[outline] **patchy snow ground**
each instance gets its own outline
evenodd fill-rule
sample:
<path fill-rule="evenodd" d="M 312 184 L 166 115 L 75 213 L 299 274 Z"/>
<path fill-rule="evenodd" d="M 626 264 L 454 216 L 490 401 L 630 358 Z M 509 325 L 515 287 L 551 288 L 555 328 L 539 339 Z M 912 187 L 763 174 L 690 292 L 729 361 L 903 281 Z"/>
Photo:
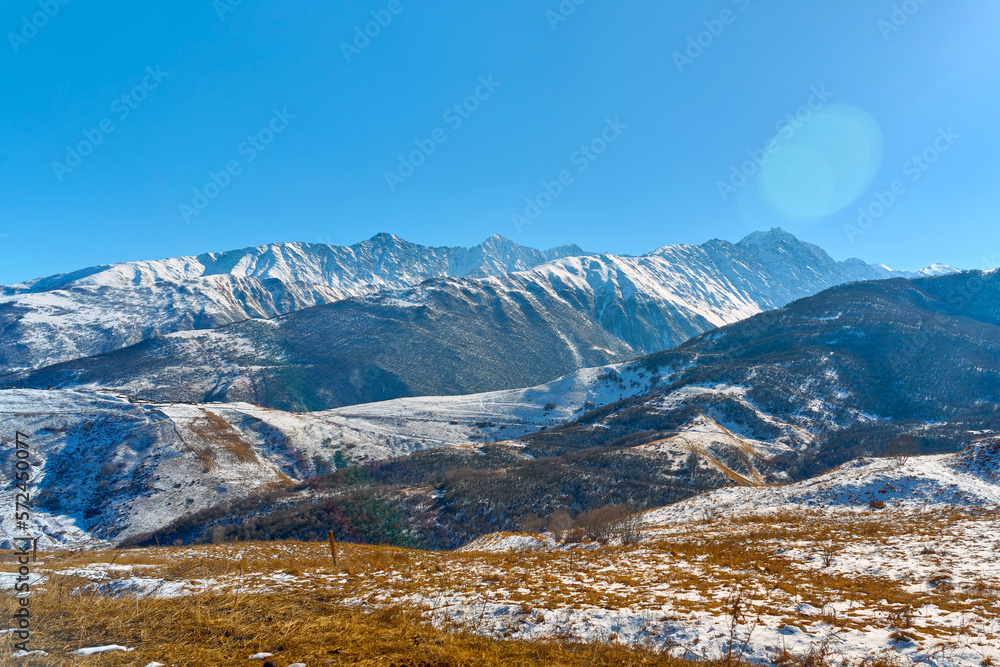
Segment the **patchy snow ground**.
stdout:
<path fill-rule="evenodd" d="M 729 650 L 730 642 L 752 662 L 770 662 L 782 651 L 798 654 L 823 652 L 834 664 L 846 660 L 853 664 L 881 652 L 906 664 L 926 663 L 938 667 L 974 667 L 1000 656 L 1000 489 L 997 484 L 1000 441 L 993 439 L 954 455 L 912 458 L 902 464 L 892 459 L 857 460 L 815 480 L 779 487 L 723 489 L 645 514 L 644 538 L 638 545 L 558 544 L 551 535 L 488 535 L 451 554 L 341 545 L 341 565 L 330 568 L 326 544 L 248 543 L 175 549 L 117 551 L 115 563 L 101 562 L 97 552 L 89 563 L 39 563 L 35 571 L 47 576 L 74 577 L 79 586 L 113 595 L 168 597 L 237 590 L 246 595 L 299 592 L 368 608 L 399 604 L 418 605 L 433 622 L 501 637 L 531 639 L 555 636 L 658 646 L 689 657 L 718 658 Z M 886 503 L 882 510 L 869 507 L 872 497 Z"/>

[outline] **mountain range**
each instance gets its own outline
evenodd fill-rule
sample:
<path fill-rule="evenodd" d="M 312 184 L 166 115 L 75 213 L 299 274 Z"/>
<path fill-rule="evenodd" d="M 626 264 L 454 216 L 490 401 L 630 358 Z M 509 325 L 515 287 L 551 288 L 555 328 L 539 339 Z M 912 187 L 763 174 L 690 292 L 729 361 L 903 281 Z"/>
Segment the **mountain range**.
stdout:
<path fill-rule="evenodd" d="M 300 243 L 281 243 L 220 253 L 98 266 L 0 288 L 0 368 L 33 368 L 119 349 L 153 337 L 180 331 L 206 329 L 253 318 L 263 319 L 378 291 L 404 288 L 434 277 L 501 275 L 563 257 L 587 254 L 574 245 L 541 252 L 494 236 L 474 248 L 433 248 L 412 244 L 389 234 L 382 234 L 348 247 Z"/>
<path fill-rule="evenodd" d="M 958 451 L 975 440 L 1000 433 L 1000 273 L 971 272 L 932 278 L 895 279 L 846 284 L 708 332 L 669 350 L 622 363 L 583 369 L 537 387 L 472 395 L 415 397 L 306 413 L 280 411 L 246 403 L 183 404 L 147 401 L 102 389 L 0 390 L 0 407 L 6 423 L 32 435 L 39 462 L 38 517 L 50 539 L 64 543 L 101 539 L 171 542 L 207 539 L 215 529 L 236 531 L 248 516 L 252 537 L 294 537 L 302 526 L 286 518 L 330 506 L 350 510 L 365 539 L 450 548 L 485 533 L 514 529 L 528 508 L 541 516 L 563 508 L 575 514 L 612 502 L 652 508 L 722 486 L 776 484 L 808 478 L 855 457 L 901 452 L 907 455 Z"/>
<path fill-rule="evenodd" d="M 837 263 L 821 249 L 778 229 L 752 234 L 736 244 L 715 240 L 699 246 L 668 246 L 639 257 L 590 254 L 570 245 L 541 253 L 495 236 L 476 248 L 425 248 L 385 234 L 350 248 L 296 244 L 275 245 L 222 254 L 100 267 L 6 288 L 0 310 L 4 330 L 0 354 L 6 368 L 0 384 L 30 388 L 104 387 L 154 401 L 245 401 L 282 410 L 317 410 L 407 396 L 459 394 L 533 386 L 585 367 L 615 363 L 673 347 L 697 335 L 843 283 L 914 275 L 852 260 Z M 935 266 L 927 272 L 950 272 L 951 268 Z"/>

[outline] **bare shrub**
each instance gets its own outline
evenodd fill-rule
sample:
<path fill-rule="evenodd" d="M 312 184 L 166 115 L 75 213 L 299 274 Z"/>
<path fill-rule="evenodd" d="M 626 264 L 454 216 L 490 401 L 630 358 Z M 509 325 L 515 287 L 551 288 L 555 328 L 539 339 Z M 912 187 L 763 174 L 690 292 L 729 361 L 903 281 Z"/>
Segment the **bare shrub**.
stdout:
<path fill-rule="evenodd" d="M 632 513 L 623 518 L 619 526 L 619 536 L 623 545 L 630 545 L 638 543 L 642 537 L 642 522 L 641 515 L 637 513 Z"/>
<path fill-rule="evenodd" d="M 520 519 L 519 526 L 520 531 L 529 534 L 536 534 L 542 531 L 544 524 L 543 520 L 534 513 L 530 513 L 525 515 Z"/>
<path fill-rule="evenodd" d="M 639 540 L 639 521 L 638 516 L 630 512 L 624 505 L 607 505 L 581 514 L 575 521 L 575 527 L 582 529 L 587 539 L 605 544 L 616 538 L 620 538 L 625 545 Z"/>
<path fill-rule="evenodd" d="M 911 456 L 919 452 L 921 441 L 915 437 L 909 436 L 900 436 L 891 441 L 888 445 L 886 451 L 887 455 L 893 458 L 898 467 L 903 467 Z"/>
<path fill-rule="evenodd" d="M 547 528 L 554 536 L 557 541 L 563 541 L 564 534 L 573 524 L 573 520 L 569 513 L 565 510 L 560 509 L 553 512 L 549 517 L 547 523 Z"/>
<path fill-rule="evenodd" d="M 744 637 L 740 640 L 739 624 L 741 620 L 746 621 L 745 615 L 749 605 L 742 591 L 737 590 L 732 593 L 727 603 L 727 613 L 729 629 L 727 643 L 723 646 L 722 659 L 719 664 L 723 667 L 736 667 L 744 663 L 746 651 L 758 624 L 760 619 L 758 617 L 751 622 Z"/>
<path fill-rule="evenodd" d="M 824 543 L 820 553 L 820 558 L 824 567 L 831 567 L 835 561 L 836 555 L 839 549 L 833 542 Z"/>
<path fill-rule="evenodd" d="M 912 627 L 914 616 L 914 612 L 911 606 L 906 606 L 894 611 L 889 614 L 887 620 L 890 627 L 898 629 L 906 629 Z"/>

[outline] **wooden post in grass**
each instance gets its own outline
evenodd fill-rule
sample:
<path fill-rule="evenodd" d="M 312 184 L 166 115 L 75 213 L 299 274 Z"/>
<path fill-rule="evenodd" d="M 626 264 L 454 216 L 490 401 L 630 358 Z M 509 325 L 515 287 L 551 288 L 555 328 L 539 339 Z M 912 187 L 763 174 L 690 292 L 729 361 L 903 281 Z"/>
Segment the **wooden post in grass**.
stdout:
<path fill-rule="evenodd" d="M 333 531 L 328 531 L 328 536 L 333 564 L 335 567 L 337 564 L 337 559 L 336 544 Z"/>

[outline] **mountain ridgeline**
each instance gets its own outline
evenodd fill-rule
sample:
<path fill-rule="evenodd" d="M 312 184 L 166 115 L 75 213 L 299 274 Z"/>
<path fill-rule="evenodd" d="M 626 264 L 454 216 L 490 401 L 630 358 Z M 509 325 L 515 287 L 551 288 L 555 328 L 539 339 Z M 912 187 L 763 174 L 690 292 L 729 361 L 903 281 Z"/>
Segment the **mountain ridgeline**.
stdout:
<path fill-rule="evenodd" d="M 452 276 L 486 277 L 527 269 L 561 257 L 588 254 L 574 245 L 543 251 L 521 246 L 495 235 L 474 248 L 434 248 L 412 244 L 389 234 L 382 234 L 351 246 L 298 243 L 281 243 L 220 253 L 99 266 L 0 288 L 0 368 L 29 369 L 115 350 L 158 336 L 181 331 L 208 329 L 253 318 L 264 319 L 356 296 L 409 287 L 430 278 Z"/>
<path fill-rule="evenodd" d="M 0 312 L 5 325 L 2 354 L 9 370 L 0 381 L 14 387 L 106 387 L 155 401 L 244 401 L 285 410 L 316 410 L 406 396 L 461 394 L 536 385 L 585 367 L 619 362 L 676 346 L 697 335 L 843 283 L 906 275 L 856 260 L 836 262 L 818 248 L 778 229 L 751 235 L 737 244 L 713 240 L 701 246 L 669 246 L 639 257 L 589 254 L 571 246 L 540 253 L 495 236 L 476 249 L 430 249 L 384 235 L 349 249 L 289 244 L 203 257 L 104 267 L 9 288 Z"/>

